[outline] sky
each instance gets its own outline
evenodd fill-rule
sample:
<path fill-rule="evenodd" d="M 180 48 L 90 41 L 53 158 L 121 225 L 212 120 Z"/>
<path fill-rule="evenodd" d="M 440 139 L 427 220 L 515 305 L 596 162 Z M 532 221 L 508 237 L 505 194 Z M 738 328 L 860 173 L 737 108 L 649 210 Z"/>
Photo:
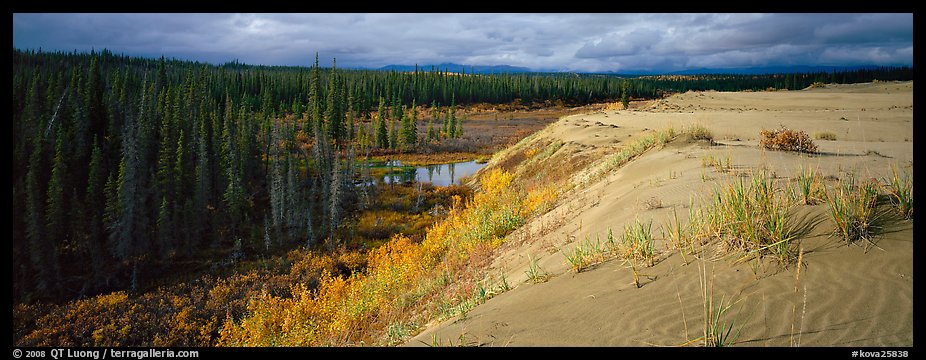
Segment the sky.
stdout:
<path fill-rule="evenodd" d="M 220 64 L 236 60 L 248 64 L 309 66 L 318 52 L 322 66 L 330 66 L 333 57 L 339 67 L 376 68 L 391 64 L 414 65 L 449 63 L 472 65 L 512 65 L 539 71 L 616 72 L 627 71 L 666 72 L 701 68 L 731 68 L 798 65 L 806 66 L 913 65 L 913 13 L 840 14 L 547 14 L 451 14 L 390 14 L 386 13 L 288 14 L 13 14 L 13 48 L 71 51 L 107 50 L 132 56 L 175 58 Z"/>

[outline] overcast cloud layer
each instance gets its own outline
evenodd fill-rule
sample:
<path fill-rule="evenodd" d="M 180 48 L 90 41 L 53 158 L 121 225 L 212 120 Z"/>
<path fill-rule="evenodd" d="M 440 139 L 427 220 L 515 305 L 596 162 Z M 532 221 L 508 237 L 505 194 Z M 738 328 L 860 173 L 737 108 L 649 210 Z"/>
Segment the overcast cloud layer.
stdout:
<path fill-rule="evenodd" d="M 539 70 L 572 71 L 671 71 L 698 68 L 722 68 L 791 65 L 913 65 L 913 14 L 13 14 L 13 47 L 23 49 L 82 51 L 105 49 L 134 56 L 169 57 L 220 64 L 237 59 L 242 63 L 272 65 L 310 65 L 318 51 L 324 66 L 336 57 L 340 66 L 373 68 L 391 64 L 434 64 L 446 62 L 474 65 L 513 65 Z"/>

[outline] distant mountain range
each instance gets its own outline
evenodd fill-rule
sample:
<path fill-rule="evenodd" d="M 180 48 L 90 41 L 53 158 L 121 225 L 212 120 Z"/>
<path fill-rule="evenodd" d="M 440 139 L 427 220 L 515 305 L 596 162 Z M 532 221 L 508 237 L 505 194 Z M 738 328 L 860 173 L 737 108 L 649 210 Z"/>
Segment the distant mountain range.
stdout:
<path fill-rule="evenodd" d="M 704 68 L 690 69 L 668 72 L 642 71 L 632 71 L 620 72 L 621 74 L 644 75 L 685 75 L 708 74 L 728 74 L 753 75 L 783 73 L 807 73 L 841 71 L 852 71 L 862 69 L 876 69 L 882 67 L 873 65 L 857 66 L 812 66 L 797 65 L 793 66 L 766 66 L 752 67 L 730 68 Z"/>
<path fill-rule="evenodd" d="M 442 63 L 440 64 L 417 65 L 418 71 L 430 71 L 434 69 L 439 71 L 459 73 L 464 72 L 468 74 L 474 73 L 479 74 L 517 73 L 535 72 L 529 68 L 506 65 L 467 65 L 452 63 Z M 406 72 L 416 71 L 416 65 L 387 65 L 374 70 Z"/>
<path fill-rule="evenodd" d="M 789 66 L 766 66 L 731 68 L 702 68 L 663 72 L 648 70 L 609 71 L 591 72 L 578 72 L 582 73 L 637 76 L 652 75 L 680 75 L 721 74 L 756 75 L 782 73 L 802 73 L 825 72 L 867 69 L 876 69 L 882 67 L 873 65 L 837 66 L 818 66 L 793 65 Z M 431 71 L 435 69 L 441 71 L 458 73 L 463 72 L 470 74 L 526 73 L 531 72 L 561 72 L 576 73 L 572 71 L 539 70 L 508 65 L 467 65 L 452 63 L 442 63 L 438 64 L 417 65 L 418 71 Z M 373 70 L 408 72 L 416 71 L 416 65 L 403 65 L 391 64 Z"/>

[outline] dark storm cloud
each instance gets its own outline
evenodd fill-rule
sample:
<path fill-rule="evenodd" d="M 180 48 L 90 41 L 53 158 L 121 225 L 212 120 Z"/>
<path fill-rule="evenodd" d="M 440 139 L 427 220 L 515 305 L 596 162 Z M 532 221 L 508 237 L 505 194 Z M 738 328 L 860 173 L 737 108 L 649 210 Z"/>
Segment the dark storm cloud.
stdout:
<path fill-rule="evenodd" d="M 308 65 L 317 51 L 324 66 L 337 57 L 339 66 L 377 67 L 389 64 L 427 64 L 449 62 L 478 65 L 505 64 L 543 70 L 614 71 L 644 70 L 669 71 L 697 67 L 732 67 L 799 64 L 804 65 L 912 65 L 913 14 L 378 14 L 13 14 L 14 48 L 75 51 L 105 48 L 128 55 L 173 57 L 217 63 L 235 60 L 247 63 L 275 65 Z"/>

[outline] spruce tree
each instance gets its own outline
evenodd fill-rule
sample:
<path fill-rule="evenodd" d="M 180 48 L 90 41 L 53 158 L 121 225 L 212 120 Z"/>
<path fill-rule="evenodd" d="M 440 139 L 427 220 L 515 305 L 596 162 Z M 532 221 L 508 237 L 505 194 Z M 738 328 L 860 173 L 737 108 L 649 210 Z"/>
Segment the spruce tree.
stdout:
<path fill-rule="evenodd" d="M 388 134 L 386 125 L 384 105 L 385 101 L 383 97 L 380 98 L 378 113 L 377 112 L 377 117 L 375 133 L 375 140 L 377 148 L 384 149 L 389 147 Z"/>
<path fill-rule="evenodd" d="M 107 248 L 111 251 L 116 248 L 115 243 L 119 224 L 119 220 L 121 216 L 121 205 L 119 201 L 119 193 L 118 174 L 121 170 L 110 172 L 104 187 L 105 199 L 104 214 L 103 218 L 105 233 L 105 243 Z M 118 168 L 120 169 L 124 166 L 121 160 Z"/>
<path fill-rule="evenodd" d="M 68 180 L 67 178 L 68 171 L 65 159 L 64 149 L 65 139 L 63 126 L 58 126 L 55 145 L 55 153 L 52 164 L 51 176 L 48 182 L 46 201 L 47 205 L 45 214 L 46 214 L 47 237 L 53 243 L 65 243 L 67 212 L 68 204 L 65 203 L 65 189 Z"/>
<path fill-rule="evenodd" d="M 434 137 L 435 137 L 433 123 L 433 117 L 428 119 L 426 134 L 426 139 L 428 142 L 433 141 Z"/>
<path fill-rule="evenodd" d="M 365 124 L 362 122 L 358 124 L 357 128 L 356 141 L 360 150 L 364 152 L 369 148 L 369 144 L 368 133 Z"/>
<path fill-rule="evenodd" d="M 162 117 L 162 122 L 160 128 L 160 134 L 161 136 L 158 148 L 157 179 L 158 190 L 161 195 L 173 197 L 176 178 L 174 174 L 173 157 L 175 155 L 173 131 L 173 121 L 176 108 L 172 101 L 170 87 L 165 94 L 164 101 L 166 105 L 165 112 Z"/>
<path fill-rule="evenodd" d="M 629 109 L 629 84 L 627 80 L 624 80 L 621 86 L 621 102 L 622 104 L 624 109 Z"/>
<path fill-rule="evenodd" d="M 284 222 L 284 207 L 286 204 L 284 200 L 285 196 L 284 191 L 284 173 L 282 157 L 282 150 L 280 146 L 281 139 L 279 126 L 275 123 L 271 130 L 271 144 L 270 151 L 267 155 L 271 164 L 267 182 L 269 185 L 269 189 L 271 213 L 271 223 L 275 232 L 278 236 L 282 233 L 282 229 Z"/>
<path fill-rule="evenodd" d="M 356 135 L 356 128 L 353 110 L 354 108 L 354 101 L 353 94 L 348 91 L 346 112 L 347 120 L 348 125 L 349 125 L 347 137 L 346 138 L 349 143 L 354 142 Z"/>
<path fill-rule="evenodd" d="M 415 124 L 415 113 L 413 108 L 411 111 L 406 111 L 402 119 L 400 133 L 400 140 L 403 150 L 412 150 L 417 144 L 417 132 Z"/>
<path fill-rule="evenodd" d="M 56 291 L 58 282 L 53 267 L 57 261 L 56 257 L 57 253 L 48 237 L 45 217 L 47 186 L 42 186 L 45 178 L 44 154 L 44 144 L 40 131 L 33 139 L 33 151 L 30 157 L 30 162 L 26 178 L 26 238 L 30 261 L 35 275 L 35 289 L 42 295 L 52 295 Z"/>
<path fill-rule="evenodd" d="M 85 207 L 88 211 L 86 218 L 88 219 L 87 232 L 84 237 L 84 245 L 91 265 L 93 278 L 92 285 L 96 285 L 103 274 L 104 253 L 101 241 L 104 231 L 103 222 L 105 198 L 103 159 L 102 149 L 99 144 L 98 137 L 94 136 L 90 163 L 88 167 L 88 178 L 84 201 Z"/>
<path fill-rule="evenodd" d="M 392 111 L 392 120 L 399 121 L 404 115 L 403 107 L 398 95 L 393 96 Z"/>
<path fill-rule="evenodd" d="M 456 131 L 457 131 L 457 124 L 455 112 L 455 108 L 451 107 L 448 111 L 448 133 L 450 138 L 456 138 L 459 136 Z"/>
<path fill-rule="evenodd" d="M 322 129 L 322 123 L 321 108 L 320 101 L 319 74 L 318 53 L 316 53 L 314 66 L 312 67 L 310 80 L 309 109 L 309 119 L 310 123 L 306 124 L 306 128 L 311 129 Z"/>
<path fill-rule="evenodd" d="M 456 138 L 461 138 L 463 137 L 463 121 L 465 117 L 465 112 L 456 122 L 456 128 L 454 132 Z"/>
<path fill-rule="evenodd" d="M 399 149 L 398 138 L 398 129 L 396 126 L 396 119 L 390 119 L 389 132 L 389 149 Z"/>
<path fill-rule="evenodd" d="M 444 123 L 441 127 L 441 131 L 440 131 L 442 140 L 443 139 L 449 139 L 450 137 L 450 108 L 447 108 L 447 112 L 444 116 Z"/>
<path fill-rule="evenodd" d="M 157 237 L 157 246 L 161 253 L 161 257 L 166 259 L 172 250 L 173 250 L 172 241 L 174 237 L 173 233 L 174 227 L 171 215 L 171 205 L 168 201 L 165 195 L 161 200 L 158 210 L 158 216 L 156 221 Z"/>
<path fill-rule="evenodd" d="M 439 135 L 440 129 L 434 128 L 433 124 L 434 120 L 440 121 L 440 112 L 439 107 L 435 99 L 431 105 L 431 116 L 428 123 L 427 137 L 428 141 L 435 141 L 439 140 Z M 438 123 L 438 127 L 442 124 Z"/>
<path fill-rule="evenodd" d="M 340 219 L 342 212 L 342 203 L 344 180 L 344 175 L 341 170 L 340 163 L 335 159 L 332 164 L 331 174 L 330 194 L 328 200 L 329 237 L 328 250 L 333 250 L 337 242 L 335 235 L 335 231 L 340 223 Z"/>
<path fill-rule="evenodd" d="M 340 95 L 341 88 L 338 81 L 338 76 L 336 70 L 336 60 L 334 60 L 331 71 L 329 75 L 329 81 L 327 90 L 326 113 L 325 119 L 327 123 L 328 137 L 339 145 L 343 142 L 343 138 L 345 132 L 344 117 L 341 112 Z"/>
<path fill-rule="evenodd" d="M 86 102 L 87 118 L 89 122 L 89 134 L 101 134 L 104 128 L 106 117 L 103 103 L 104 89 L 98 56 L 92 56 L 90 63 L 89 75 L 84 90 L 83 98 Z"/>

